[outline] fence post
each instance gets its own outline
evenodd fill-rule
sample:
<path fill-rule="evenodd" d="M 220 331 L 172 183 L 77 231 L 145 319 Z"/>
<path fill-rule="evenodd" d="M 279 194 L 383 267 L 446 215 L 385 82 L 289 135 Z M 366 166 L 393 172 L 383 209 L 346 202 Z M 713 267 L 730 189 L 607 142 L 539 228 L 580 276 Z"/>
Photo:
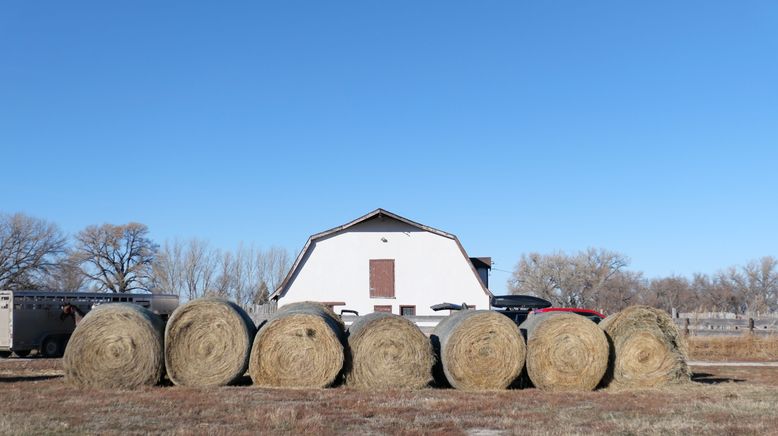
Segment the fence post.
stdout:
<path fill-rule="evenodd" d="M 685 318 L 685 328 L 684 333 L 687 337 L 689 334 L 689 327 L 690 323 L 689 318 Z"/>
<path fill-rule="evenodd" d="M 749 333 L 753 334 L 754 328 L 754 320 L 753 318 L 749 318 L 748 326 L 749 330 Z"/>

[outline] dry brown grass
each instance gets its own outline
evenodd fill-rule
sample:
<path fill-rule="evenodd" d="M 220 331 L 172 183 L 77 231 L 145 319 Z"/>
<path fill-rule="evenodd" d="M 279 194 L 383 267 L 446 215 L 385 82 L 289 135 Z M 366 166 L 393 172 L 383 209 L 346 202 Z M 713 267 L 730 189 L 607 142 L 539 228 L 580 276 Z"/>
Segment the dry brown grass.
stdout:
<path fill-rule="evenodd" d="M 773 335 L 767 336 L 758 336 L 749 334 L 738 336 L 692 336 L 688 338 L 690 360 L 723 361 L 778 361 L 778 336 Z"/>
<path fill-rule="evenodd" d="M 76 389 L 63 383 L 61 360 L 38 360 L 0 359 L 0 430 L 3 434 L 76 433 L 121 434 L 125 433 L 228 434 L 281 433 L 464 434 L 482 431 L 487 434 L 593 434 L 770 434 L 778 427 L 778 368 L 700 368 L 691 384 L 683 387 L 618 391 L 602 390 L 592 392 L 554 393 L 533 389 L 484 392 L 465 392 L 452 389 L 426 389 L 418 391 L 389 390 L 378 393 L 345 388 L 299 390 L 283 389 L 262 389 L 246 386 L 199 388 L 170 386 L 123 390 Z"/>

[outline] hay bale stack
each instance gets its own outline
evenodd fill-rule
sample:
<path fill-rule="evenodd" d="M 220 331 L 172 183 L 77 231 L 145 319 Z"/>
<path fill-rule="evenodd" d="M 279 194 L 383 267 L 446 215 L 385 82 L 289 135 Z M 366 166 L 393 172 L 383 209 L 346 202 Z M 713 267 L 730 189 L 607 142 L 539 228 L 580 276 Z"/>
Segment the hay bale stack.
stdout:
<path fill-rule="evenodd" d="M 177 308 L 168 320 L 165 331 L 165 362 L 168 376 L 174 384 L 186 386 L 221 386 L 234 383 L 247 371 L 251 346 L 256 332 L 256 327 L 243 309 L 231 302 L 216 298 L 204 298 L 191 301 Z"/>
<path fill-rule="evenodd" d="M 527 330 L 527 354 L 526 363 L 527 375 L 534 386 L 545 391 L 565 391 L 576 390 L 589 391 L 597 387 L 604 375 L 608 366 L 609 346 L 605 333 L 593 322 L 585 317 L 570 313 L 551 312 L 531 315 L 520 325 L 520 330 Z"/>
<path fill-rule="evenodd" d="M 164 369 L 163 350 L 163 334 L 164 324 L 159 317 L 147 309 L 135 304 L 127 303 L 111 303 L 96 307 L 84 317 L 73 332 L 64 354 L 63 363 L 66 382 L 77 386 L 118 389 L 129 389 L 157 384 L 161 379 Z"/>
<path fill-rule="evenodd" d="M 430 341 L 414 323 L 401 316 L 388 313 L 372 313 L 356 320 L 348 329 L 348 345 L 349 350 L 346 368 L 346 384 L 363 389 L 385 389 L 389 388 L 418 389 L 427 386 L 432 379 L 432 369 L 435 359 Z"/>
<path fill-rule="evenodd" d="M 251 352 L 249 371 L 255 385 L 263 387 L 304 388 L 323 388 L 332 385 L 336 380 L 343 366 L 344 360 L 343 342 L 344 338 L 343 323 L 330 309 L 320 303 L 306 302 L 284 306 L 263 324 L 256 335 Z"/>
<path fill-rule="evenodd" d="M 506 389 L 520 374 L 525 362 L 526 348 L 519 329 L 511 319 L 494 311 L 482 310 L 465 310 L 454 314 L 440 322 L 433 332 L 433 339 L 440 364 L 440 371 L 446 379 L 438 382 L 446 382 L 456 389 L 467 390 L 483 390 Z M 437 376 L 442 375 L 436 371 Z"/>
<path fill-rule="evenodd" d="M 688 350 L 686 341 L 668 314 L 664 311 L 646 306 L 633 306 L 606 318 L 600 324 L 611 342 L 612 349 L 609 367 L 603 384 L 619 387 L 655 387 L 670 384 L 688 382 L 691 376 L 687 363 Z"/>

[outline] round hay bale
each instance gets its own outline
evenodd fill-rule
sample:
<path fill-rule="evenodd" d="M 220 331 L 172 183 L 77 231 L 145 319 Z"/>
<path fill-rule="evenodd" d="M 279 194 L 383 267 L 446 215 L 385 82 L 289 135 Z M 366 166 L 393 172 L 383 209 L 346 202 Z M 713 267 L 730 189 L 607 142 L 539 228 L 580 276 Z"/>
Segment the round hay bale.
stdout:
<path fill-rule="evenodd" d="M 116 389 L 129 389 L 157 384 L 161 379 L 164 369 L 163 350 L 163 334 L 164 324 L 158 316 L 147 309 L 133 303 L 111 303 L 96 307 L 83 318 L 74 331 L 64 353 L 63 364 L 66 382 L 77 386 Z"/>
<path fill-rule="evenodd" d="M 288 311 L 296 311 L 301 309 L 306 310 L 309 308 L 314 307 L 323 314 L 330 318 L 333 321 L 340 326 L 341 331 L 345 332 L 345 325 L 341 318 L 327 305 L 320 302 L 310 301 L 305 301 L 303 302 L 296 302 L 284 305 L 277 310 L 277 313 L 282 313 Z"/>
<path fill-rule="evenodd" d="M 454 314 L 440 322 L 433 332 L 433 342 L 436 346 L 442 374 L 452 387 L 463 390 L 486 390 L 505 389 L 513 383 L 521 373 L 525 361 L 526 349 L 523 338 L 518 328 L 511 319 L 494 311 L 482 310 L 464 310 Z"/>
<path fill-rule="evenodd" d="M 618 387 L 653 387 L 690 381 L 691 374 L 687 364 L 688 347 L 685 339 L 669 315 L 664 311 L 646 306 L 632 306 L 608 317 L 600 323 L 600 327 L 604 330 L 611 343 L 612 349 L 610 362 L 603 384 Z"/>
<path fill-rule="evenodd" d="M 609 346 L 604 332 L 593 322 L 585 317 L 570 313 L 550 312 L 530 315 L 519 327 L 527 332 L 527 350 L 526 365 L 527 375 L 534 386 L 545 391 L 564 391 L 575 390 L 590 391 L 597 387 L 602 379 L 608 366 Z"/>
<path fill-rule="evenodd" d="M 348 329 L 348 362 L 346 366 L 346 384 L 363 389 L 385 389 L 389 388 L 418 389 L 427 386 L 432 379 L 432 369 L 435 359 L 429 338 L 412 322 L 401 316 L 388 313 L 372 313 L 356 320 Z"/>
<path fill-rule="evenodd" d="M 222 386 L 236 382 L 247 371 L 251 346 L 256 332 L 256 327 L 244 310 L 234 303 L 219 298 L 204 298 L 191 301 L 177 308 L 168 320 L 165 331 L 165 362 L 168 376 L 174 384 L 186 386 Z"/>
<path fill-rule="evenodd" d="M 321 304 L 307 302 L 291 304 L 280 309 L 264 323 L 257 333 L 251 352 L 249 371 L 255 385 L 263 387 L 306 388 L 323 388 L 332 385 L 336 380 L 343 366 L 344 360 L 343 338 L 344 340 L 343 324 L 333 312 Z"/>

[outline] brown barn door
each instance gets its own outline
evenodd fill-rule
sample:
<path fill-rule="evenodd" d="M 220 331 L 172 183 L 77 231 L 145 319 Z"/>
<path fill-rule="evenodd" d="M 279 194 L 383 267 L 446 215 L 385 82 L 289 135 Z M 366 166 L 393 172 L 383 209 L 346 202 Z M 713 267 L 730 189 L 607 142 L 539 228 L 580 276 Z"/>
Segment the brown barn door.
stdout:
<path fill-rule="evenodd" d="M 370 268 L 370 298 L 394 298 L 395 294 L 395 276 L 394 259 L 371 259 L 369 264 Z"/>

